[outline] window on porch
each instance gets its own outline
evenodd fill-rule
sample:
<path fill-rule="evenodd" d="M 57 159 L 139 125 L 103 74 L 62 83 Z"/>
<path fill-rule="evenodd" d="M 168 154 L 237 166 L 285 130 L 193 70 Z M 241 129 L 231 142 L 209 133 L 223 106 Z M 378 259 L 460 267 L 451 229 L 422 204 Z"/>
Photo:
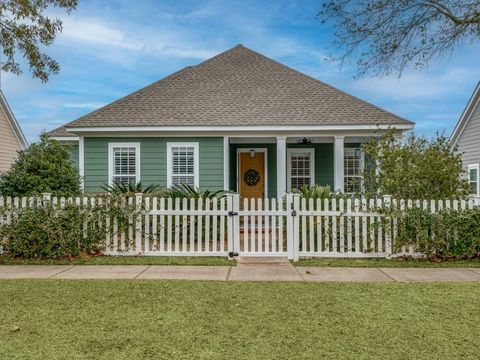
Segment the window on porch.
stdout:
<path fill-rule="evenodd" d="M 363 182 L 363 178 L 362 174 L 364 163 L 363 156 L 363 152 L 361 148 L 344 148 L 344 189 L 345 193 L 355 193 L 359 192 L 362 188 Z"/>
<path fill-rule="evenodd" d="M 314 149 L 287 149 L 287 190 L 290 191 L 294 189 L 299 189 L 304 186 L 311 187 L 314 183 Z"/>

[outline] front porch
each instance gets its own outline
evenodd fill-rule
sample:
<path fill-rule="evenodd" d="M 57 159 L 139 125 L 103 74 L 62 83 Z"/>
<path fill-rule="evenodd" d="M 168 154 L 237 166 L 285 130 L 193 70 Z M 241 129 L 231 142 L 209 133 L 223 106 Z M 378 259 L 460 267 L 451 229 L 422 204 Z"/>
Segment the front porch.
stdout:
<path fill-rule="evenodd" d="M 359 181 L 353 181 L 360 176 L 364 165 L 364 158 L 361 146 L 369 137 L 347 136 L 334 135 L 336 136 L 283 136 L 261 137 L 225 137 L 225 150 L 227 161 L 225 165 L 225 188 L 239 193 L 243 197 L 281 198 L 285 193 L 305 185 L 310 186 L 316 184 L 324 186 L 329 186 L 333 189 L 344 192 L 354 192 Z M 251 175 L 250 181 L 244 178 Z"/>

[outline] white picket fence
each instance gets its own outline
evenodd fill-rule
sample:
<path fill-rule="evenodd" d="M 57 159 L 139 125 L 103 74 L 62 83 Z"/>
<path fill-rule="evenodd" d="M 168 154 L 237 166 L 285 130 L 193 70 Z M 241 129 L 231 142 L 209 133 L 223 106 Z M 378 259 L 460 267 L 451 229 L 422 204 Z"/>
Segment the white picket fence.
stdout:
<path fill-rule="evenodd" d="M 465 209 L 480 206 L 480 199 L 427 201 L 423 200 L 398 200 L 387 197 L 380 199 L 331 199 L 317 200 L 300 198 L 299 194 L 287 194 L 284 199 L 241 199 L 238 194 L 230 194 L 220 199 L 174 199 L 137 194 L 123 200 L 128 209 L 133 209 L 128 217 L 128 225 L 120 229 L 117 218 L 111 214 L 106 213 L 105 218 L 94 225 L 106 228 L 105 237 L 101 240 L 104 253 L 110 255 L 202 256 L 285 256 L 291 259 L 307 257 L 388 257 L 400 255 L 417 255 L 414 244 L 396 253 L 393 246 L 397 233 L 397 218 L 389 219 L 377 210 L 387 207 L 401 209 L 420 207 L 433 212 L 446 208 Z M 4 215 L 0 219 L 0 225 L 10 223 L 19 209 L 41 205 L 45 201 L 61 208 L 68 203 L 92 207 L 105 204 L 106 197 L 52 198 L 46 193 L 43 197 L 18 198 L 0 197 L 0 210 Z M 84 231 L 88 230 L 85 223 Z"/>

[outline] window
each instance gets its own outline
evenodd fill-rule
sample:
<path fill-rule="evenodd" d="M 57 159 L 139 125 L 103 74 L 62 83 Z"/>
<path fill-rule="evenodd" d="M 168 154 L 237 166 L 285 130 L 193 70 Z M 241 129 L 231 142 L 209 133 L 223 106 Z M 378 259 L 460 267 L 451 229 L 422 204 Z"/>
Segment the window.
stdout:
<path fill-rule="evenodd" d="M 479 164 L 469 164 L 468 167 L 468 179 L 470 186 L 470 194 L 475 195 L 479 195 Z"/>
<path fill-rule="evenodd" d="M 108 161 L 109 171 L 109 182 L 111 185 L 116 184 L 122 184 L 127 185 L 131 183 L 140 183 L 140 143 L 109 143 L 109 157 Z"/>
<path fill-rule="evenodd" d="M 199 185 L 199 147 L 198 143 L 167 143 L 167 186 L 169 187 L 181 184 L 186 184 L 198 187 Z"/>
<path fill-rule="evenodd" d="M 288 191 L 295 189 L 299 189 L 305 186 L 311 187 L 314 183 L 314 149 L 297 148 L 299 149 L 291 148 L 293 149 L 287 149 L 287 166 L 288 178 L 287 183 Z"/>
<path fill-rule="evenodd" d="M 362 175 L 363 165 L 363 152 L 361 148 L 344 148 L 344 189 L 346 193 L 355 193 L 360 191 L 362 187 L 362 183 L 363 179 Z"/>

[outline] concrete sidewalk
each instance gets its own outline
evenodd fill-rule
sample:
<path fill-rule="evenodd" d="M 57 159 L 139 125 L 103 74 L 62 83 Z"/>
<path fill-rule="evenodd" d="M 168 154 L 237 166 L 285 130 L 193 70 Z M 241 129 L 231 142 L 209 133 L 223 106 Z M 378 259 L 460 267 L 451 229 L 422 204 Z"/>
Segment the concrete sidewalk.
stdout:
<path fill-rule="evenodd" d="M 396 281 L 405 282 L 438 281 L 480 281 L 480 268 L 343 268 L 321 267 L 295 267 L 288 263 L 273 263 L 269 264 L 249 263 L 245 264 L 239 263 L 238 266 L 141 266 L 133 265 L 119 266 L 97 265 L 55 266 L 40 266 L 28 265 L 18 266 L 0 265 L 0 279 L 157 279 L 180 280 L 252 281 L 296 281 L 319 282 L 392 282 Z"/>

